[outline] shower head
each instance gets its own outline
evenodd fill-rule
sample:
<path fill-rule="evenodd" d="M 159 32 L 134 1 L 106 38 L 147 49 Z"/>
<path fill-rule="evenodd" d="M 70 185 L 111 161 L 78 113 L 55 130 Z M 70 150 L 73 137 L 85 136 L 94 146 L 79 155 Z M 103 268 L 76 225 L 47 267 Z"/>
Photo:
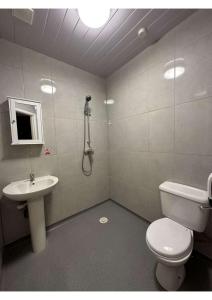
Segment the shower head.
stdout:
<path fill-rule="evenodd" d="M 89 94 L 87 97 L 86 95 L 86 100 L 87 102 L 91 101 L 91 96 Z"/>
<path fill-rule="evenodd" d="M 84 109 L 84 115 L 87 116 L 91 116 L 91 110 L 89 106 L 89 101 L 91 101 L 91 97 L 92 96 L 88 95 L 84 98 L 86 98 Z"/>

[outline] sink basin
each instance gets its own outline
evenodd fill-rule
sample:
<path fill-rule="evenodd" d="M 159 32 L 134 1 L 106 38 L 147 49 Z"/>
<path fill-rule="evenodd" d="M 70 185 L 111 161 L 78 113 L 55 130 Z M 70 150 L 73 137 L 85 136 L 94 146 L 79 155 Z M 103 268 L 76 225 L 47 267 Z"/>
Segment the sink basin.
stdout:
<path fill-rule="evenodd" d="M 54 176 L 46 175 L 48 176 L 37 177 L 32 183 L 29 179 L 13 182 L 6 186 L 3 190 L 3 194 L 8 198 L 12 200 L 19 201 L 26 201 L 28 209 L 31 238 L 33 251 L 36 252 L 40 252 L 45 249 L 46 243 L 45 215 L 44 210 L 44 196 L 50 193 L 58 182 L 58 178 Z"/>
<path fill-rule="evenodd" d="M 46 195 L 51 192 L 54 187 L 58 182 L 58 178 L 57 177 L 48 175 L 49 176 L 36 177 L 32 184 L 29 179 L 13 182 L 6 186 L 3 190 L 3 194 L 7 197 L 12 200 L 19 201 L 29 201 L 42 196 Z"/>

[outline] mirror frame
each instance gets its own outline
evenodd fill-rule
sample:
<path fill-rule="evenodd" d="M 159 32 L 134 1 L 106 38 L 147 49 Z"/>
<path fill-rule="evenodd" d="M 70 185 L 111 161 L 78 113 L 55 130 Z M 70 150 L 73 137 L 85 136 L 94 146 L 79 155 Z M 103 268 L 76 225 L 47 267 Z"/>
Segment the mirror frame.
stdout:
<path fill-rule="evenodd" d="M 38 101 L 27 99 L 12 97 L 7 97 L 9 105 L 10 123 L 12 140 L 11 145 L 23 145 L 36 144 L 40 144 L 40 145 L 44 144 L 43 130 L 42 111 L 41 107 L 41 103 Z M 31 105 L 36 107 L 37 125 L 38 134 L 38 138 L 36 139 L 26 140 L 22 140 L 18 139 L 17 122 L 15 105 L 16 103 L 25 104 Z"/>

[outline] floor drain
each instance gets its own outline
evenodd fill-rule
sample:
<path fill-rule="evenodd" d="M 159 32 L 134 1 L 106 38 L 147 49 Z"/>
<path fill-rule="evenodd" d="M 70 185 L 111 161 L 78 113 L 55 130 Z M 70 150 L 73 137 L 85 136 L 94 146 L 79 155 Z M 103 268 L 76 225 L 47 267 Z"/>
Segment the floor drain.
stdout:
<path fill-rule="evenodd" d="M 103 224 L 107 223 L 109 220 L 107 217 L 101 217 L 99 220 L 100 223 Z"/>

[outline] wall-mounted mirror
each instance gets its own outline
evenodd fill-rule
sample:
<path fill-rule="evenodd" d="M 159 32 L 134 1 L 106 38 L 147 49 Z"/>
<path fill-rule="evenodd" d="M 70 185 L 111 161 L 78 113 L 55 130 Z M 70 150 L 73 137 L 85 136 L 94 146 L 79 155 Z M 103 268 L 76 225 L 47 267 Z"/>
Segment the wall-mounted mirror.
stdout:
<path fill-rule="evenodd" d="M 18 98 L 8 97 L 9 107 L 10 119 L 11 131 L 12 141 L 12 145 L 36 144 L 44 144 L 42 118 L 41 103 L 36 101 Z"/>

